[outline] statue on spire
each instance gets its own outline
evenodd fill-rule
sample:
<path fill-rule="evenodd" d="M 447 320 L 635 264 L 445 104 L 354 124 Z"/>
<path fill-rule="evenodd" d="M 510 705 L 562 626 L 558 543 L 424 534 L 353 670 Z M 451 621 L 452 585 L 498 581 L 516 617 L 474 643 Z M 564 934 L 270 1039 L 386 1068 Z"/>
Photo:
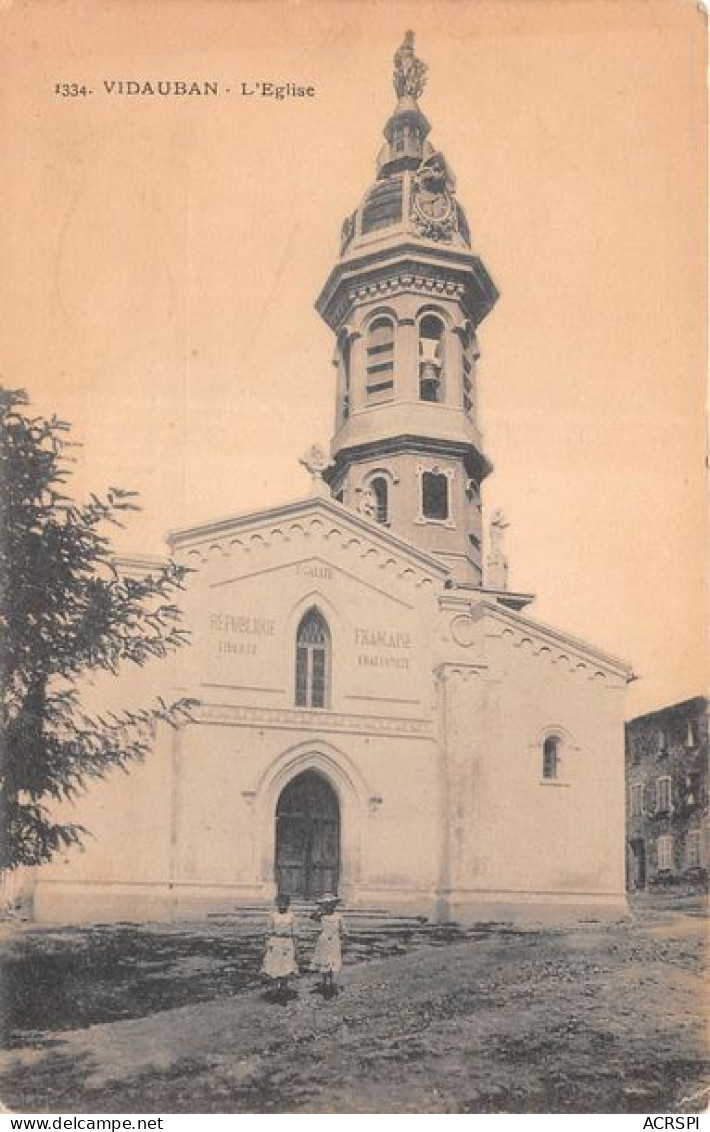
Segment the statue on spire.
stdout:
<path fill-rule="evenodd" d="M 414 55 L 414 31 L 408 30 L 405 34 L 404 40 L 394 55 L 394 67 L 393 80 L 394 88 L 398 98 L 410 97 L 416 100 L 422 93 L 426 83 L 427 65 Z"/>

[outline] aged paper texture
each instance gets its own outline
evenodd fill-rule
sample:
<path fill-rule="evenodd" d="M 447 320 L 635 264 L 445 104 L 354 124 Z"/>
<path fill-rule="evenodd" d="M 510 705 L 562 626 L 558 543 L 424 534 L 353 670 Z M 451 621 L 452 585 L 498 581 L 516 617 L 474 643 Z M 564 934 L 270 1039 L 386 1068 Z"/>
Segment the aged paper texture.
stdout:
<path fill-rule="evenodd" d="M 183 611 L 192 642 L 167 661 L 86 683 L 87 704 L 119 710 L 159 696 L 195 698 L 190 724 L 158 730 L 154 752 L 124 775 L 111 773 L 76 799 L 74 812 L 89 831 L 83 847 L 4 875 L 2 941 L 5 1030 L 0 1092 L 13 1112 L 697 1112 L 706 1104 L 707 1060 L 700 995 L 707 853 L 705 386 L 707 354 L 705 9 L 684 0 L 465 0 L 457 3 L 249 0 L 8 0 L 0 5 L 2 385 L 28 391 L 31 413 L 68 420 L 77 444 L 68 492 L 79 500 L 116 486 L 139 493 L 141 508 L 111 534 L 123 570 L 138 577 L 171 555 L 190 569 Z M 643 782 L 623 722 L 642 716 L 639 744 L 673 755 Z"/>

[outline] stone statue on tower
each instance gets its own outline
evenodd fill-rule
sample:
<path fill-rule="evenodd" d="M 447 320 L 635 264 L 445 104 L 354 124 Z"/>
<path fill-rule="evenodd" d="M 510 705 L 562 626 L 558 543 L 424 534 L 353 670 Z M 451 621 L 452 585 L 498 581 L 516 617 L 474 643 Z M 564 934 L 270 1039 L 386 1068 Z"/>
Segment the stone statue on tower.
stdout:
<path fill-rule="evenodd" d="M 489 550 L 486 561 L 486 584 L 488 588 L 495 590 L 507 590 L 508 561 L 503 548 L 504 534 L 509 524 L 500 508 L 494 511 L 489 524 Z"/>
<path fill-rule="evenodd" d="M 394 55 L 394 67 L 393 80 L 394 88 L 398 98 L 410 97 L 415 100 L 420 96 L 424 89 L 426 83 L 427 65 L 414 55 L 414 32 L 410 30 L 405 33 L 405 39 Z"/>
<path fill-rule="evenodd" d="M 300 457 L 299 462 L 311 476 L 311 492 L 316 495 L 329 496 L 329 489 L 323 478 L 323 474 L 328 468 L 331 462 L 322 448 L 315 443 Z"/>

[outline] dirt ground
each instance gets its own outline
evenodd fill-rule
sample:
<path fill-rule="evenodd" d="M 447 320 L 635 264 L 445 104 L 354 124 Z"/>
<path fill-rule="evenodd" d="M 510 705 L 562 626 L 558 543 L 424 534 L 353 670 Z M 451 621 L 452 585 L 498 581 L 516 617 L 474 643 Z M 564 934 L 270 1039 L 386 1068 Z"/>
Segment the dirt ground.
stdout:
<path fill-rule="evenodd" d="M 380 931 L 355 925 L 340 996 L 326 1001 L 314 991 L 314 976 L 300 977 L 297 996 L 283 1005 L 268 1001 L 257 979 L 261 945 L 258 927 L 230 922 L 191 924 L 7 930 L 0 944 L 3 978 L 4 1051 L 0 1055 L 0 1098 L 13 1112 L 150 1113 L 212 1112 L 415 1113 L 544 1113 L 695 1112 L 707 1109 L 710 1085 L 703 972 L 707 920 L 698 907 L 660 909 L 640 906 L 633 921 L 515 929 L 499 925 L 464 931 L 398 926 Z"/>

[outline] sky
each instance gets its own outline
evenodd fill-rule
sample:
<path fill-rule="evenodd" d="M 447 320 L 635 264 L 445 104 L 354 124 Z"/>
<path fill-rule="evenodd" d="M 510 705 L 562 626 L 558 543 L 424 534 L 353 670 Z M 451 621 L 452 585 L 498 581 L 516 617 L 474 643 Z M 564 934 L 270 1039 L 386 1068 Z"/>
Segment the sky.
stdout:
<path fill-rule="evenodd" d="M 165 532 L 307 494 L 308 483 L 297 457 L 314 442 L 328 445 L 334 417 L 333 340 L 312 305 L 337 256 L 340 225 L 371 185 L 384 124 L 394 107 L 391 56 L 410 26 L 430 76 L 420 104 L 432 124 L 431 140 L 452 166 L 477 250 L 502 296 L 479 330 L 481 425 L 495 472 L 484 484 L 484 509 L 504 508 L 511 588 L 538 594 L 530 614 L 630 662 L 639 677 L 628 689 L 629 716 L 703 692 L 707 681 L 705 442 L 706 326 L 706 18 L 699 5 L 681 0 L 459 0 L 455 3 L 246 0 L 86 0 L 0 4 L 1 293 L 5 318 L 0 333 L 2 381 L 29 390 L 36 412 L 55 411 L 71 423 L 78 442 L 73 487 L 78 495 L 114 484 L 139 491 L 143 510 L 117 538 L 121 552 L 161 553 Z M 218 98 L 155 98 L 107 94 L 105 82 L 159 80 L 218 81 Z M 258 80 L 315 86 L 313 99 L 244 98 L 235 91 Z M 62 83 L 85 85 L 93 94 L 63 97 Z"/>

